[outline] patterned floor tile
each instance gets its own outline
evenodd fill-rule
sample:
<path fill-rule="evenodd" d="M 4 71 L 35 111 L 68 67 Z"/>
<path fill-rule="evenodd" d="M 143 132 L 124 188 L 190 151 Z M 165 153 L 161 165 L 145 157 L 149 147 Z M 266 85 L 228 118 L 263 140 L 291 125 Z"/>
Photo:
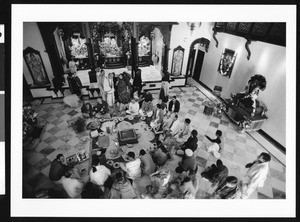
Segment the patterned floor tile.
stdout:
<path fill-rule="evenodd" d="M 40 171 L 43 170 L 43 169 L 51 164 L 51 161 L 45 157 L 46 158 L 44 158 L 36 164 L 34 166 L 36 169 Z"/>
<path fill-rule="evenodd" d="M 63 120 L 62 120 L 57 117 L 57 119 L 53 120 L 51 123 L 57 126 L 59 124 L 63 122 Z"/>
<path fill-rule="evenodd" d="M 209 125 L 210 126 L 211 126 L 217 129 L 219 126 L 219 124 L 215 122 L 211 121 Z"/>
<path fill-rule="evenodd" d="M 41 154 L 36 152 L 29 152 L 27 155 L 27 162 L 33 166 L 37 163 L 44 158 L 44 155 Z"/>
<path fill-rule="evenodd" d="M 46 156 L 47 156 L 54 151 L 55 151 L 55 150 L 53 147 L 49 146 L 40 151 L 40 153 Z"/>
<path fill-rule="evenodd" d="M 191 116 L 195 116 L 195 115 L 197 112 L 193 110 L 188 110 L 188 114 L 193 115 Z"/>
<path fill-rule="evenodd" d="M 35 167 L 31 166 L 30 166 L 28 170 L 25 172 L 24 173 L 24 177 L 23 177 L 25 182 L 37 175 L 39 172 Z"/>
<path fill-rule="evenodd" d="M 270 175 L 275 178 L 277 178 L 277 179 L 282 181 L 284 182 L 286 181 L 286 177 L 285 173 L 281 172 L 278 171 L 271 168 L 270 169 Z"/>
<path fill-rule="evenodd" d="M 50 168 L 51 166 L 51 161 L 50 164 L 46 167 L 41 170 L 41 171 L 45 176 L 49 177 Z"/>
<path fill-rule="evenodd" d="M 286 189 L 286 183 L 276 178 L 272 177 L 271 176 L 271 181 L 272 187 L 278 189 L 276 190 L 285 191 Z"/>
<path fill-rule="evenodd" d="M 215 138 L 215 131 L 218 129 L 222 131 L 224 144 L 221 154 L 221 159 L 224 165 L 228 166 L 230 175 L 236 175 L 240 180 L 244 176 L 246 171 L 245 164 L 254 161 L 260 152 L 265 151 L 264 148 L 253 139 L 250 134 L 239 131 L 236 124 L 232 123 L 223 112 L 220 116 L 215 113 L 211 116 L 207 116 L 203 114 L 204 106 L 202 105 L 203 101 L 209 100 L 202 92 L 193 87 L 185 87 L 181 89 L 176 87 L 170 90 L 170 97 L 176 95 L 181 104 L 181 109 L 179 113 L 179 119 L 183 121 L 186 117 L 191 119 L 193 128 L 198 131 L 198 148 L 195 153 L 196 153 L 200 171 L 202 172 L 205 166 L 209 166 L 217 160 L 214 156 L 206 151 L 206 148 L 210 143 L 204 135 L 208 134 L 211 138 Z M 48 178 L 51 162 L 60 152 L 67 157 L 77 152 L 82 148 L 89 149 L 89 143 L 81 144 L 79 138 L 84 135 L 88 135 L 88 131 L 82 134 L 77 134 L 68 125 L 67 121 L 81 115 L 80 107 L 74 108 L 66 107 L 61 103 L 57 103 L 41 105 L 37 102 L 36 110 L 39 112 L 38 118 L 49 122 L 41 139 L 41 141 L 34 150 L 41 153 L 31 152 L 26 154 L 26 162 L 30 162 L 24 173 L 24 181 L 28 181 L 35 188 L 42 186 L 52 186 L 53 184 Z M 285 180 L 285 167 L 280 163 L 272 159 L 270 163 L 270 171 L 264 187 L 260 188 L 251 195 L 250 199 L 260 199 L 273 198 L 273 192 L 275 198 L 285 198 Z M 213 191 L 210 186 L 209 182 L 200 179 L 200 184 L 197 198 L 201 199 L 208 198 Z M 158 90 L 153 95 L 155 104 L 158 97 Z M 92 104 L 97 102 L 93 99 Z M 215 96 L 208 96 L 213 99 Z"/>
<path fill-rule="evenodd" d="M 56 126 L 54 127 L 50 130 L 48 132 L 52 133 L 50 134 L 55 134 L 61 130 L 63 130 L 59 127 Z"/>
<path fill-rule="evenodd" d="M 273 190 L 272 186 L 269 185 L 265 183 L 263 187 L 260 187 L 257 189 L 258 193 L 262 194 L 268 197 L 269 198 L 273 198 Z"/>
<path fill-rule="evenodd" d="M 236 141 L 242 143 L 242 144 L 246 144 L 246 139 L 243 137 L 239 135 L 236 136 Z"/>
<path fill-rule="evenodd" d="M 200 108 L 201 105 L 196 103 L 195 102 L 192 106 L 196 108 Z"/>
<path fill-rule="evenodd" d="M 199 156 L 196 157 L 197 164 L 201 167 L 205 168 L 207 163 L 207 159 L 203 158 Z"/>
<path fill-rule="evenodd" d="M 259 192 L 258 193 L 258 199 L 273 199 Z"/>
<path fill-rule="evenodd" d="M 48 179 L 48 177 L 47 177 L 43 174 L 42 173 L 38 173 L 38 174 L 29 180 L 28 181 L 27 183 L 31 186 L 34 187 L 38 186 L 39 184 Z"/>
<path fill-rule="evenodd" d="M 246 149 L 248 153 L 253 153 L 251 154 L 257 155 L 257 153 L 256 148 L 248 145 L 246 145 Z"/>
<path fill-rule="evenodd" d="M 285 199 L 286 197 L 286 193 L 276 189 L 277 188 L 273 188 L 273 198 L 276 199 Z"/>
<path fill-rule="evenodd" d="M 222 158 L 224 158 L 232 162 L 233 160 L 233 153 L 226 151 L 228 150 L 223 149 L 220 153 Z"/>
<path fill-rule="evenodd" d="M 39 152 L 45 148 L 49 146 L 49 144 L 48 144 L 43 141 L 41 141 L 37 146 L 35 149 L 36 152 Z"/>
<path fill-rule="evenodd" d="M 59 139 L 57 140 L 52 143 L 51 142 L 51 146 L 55 149 L 59 149 L 58 148 L 65 145 L 66 144 L 63 140 Z"/>
<path fill-rule="evenodd" d="M 235 147 L 235 152 L 233 153 L 242 157 L 245 157 L 247 152 L 246 153 L 245 149 L 240 149 L 242 148 Z"/>
<path fill-rule="evenodd" d="M 80 141 L 77 137 L 73 137 L 72 139 L 71 137 L 71 140 L 67 142 L 69 145 L 73 146 L 73 147 L 77 145 Z"/>
<path fill-rule="evenodd" d="M 46 143 L 51 144 L 57 140 L 58 139 L 54 136 L 51 136 L 49 137 L 45 140 L 43 141 Z"/>

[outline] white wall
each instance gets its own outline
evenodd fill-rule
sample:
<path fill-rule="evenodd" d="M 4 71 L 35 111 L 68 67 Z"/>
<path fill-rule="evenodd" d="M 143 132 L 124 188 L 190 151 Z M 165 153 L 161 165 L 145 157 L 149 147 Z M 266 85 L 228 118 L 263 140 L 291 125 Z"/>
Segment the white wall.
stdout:
<path fill-rule="evenodd" d="M 212 89 L 215 85 L 219 85 L 223 87 L 223 91 L 222 94 L 223 98 L 229 98 L 230 93 L 236 93 L 244 90 L 250 77 L 255 74 L 262 74 L 267 79 L 267 88 L 259 93 L 259 97 L 266 105 L 268 109 L 267 115 L 269 119 L 263 124 L 262 129 L 282 145 L 285 146 L 286 142 L 286 87 L 286 48 L 276 45 L 259 42 L 253 42 L 249 45 L 251 52 L 251 56 L 250 60 L 246 60 L 248 54 L 245 48 L 245 44 L 246 40 L 243 38 L 223 33 L 218 33 L 217 38 L 219 42 L 218 48 L 215 47 L 215 42 L 212 38 L 209 50 L 204 57 L 203 65 L 200 77 L 200 81 Z M 217 70 L 222 51 L 224 48 L 228 48 L 237 52 L 237 57 L 230 79 L 227 78 L 220 75 Z"/>
<path fill-rule="evenodd" d="M 195 29 L 192 34 L 186 22 L 181 22 L 177 25 L 173 25 L 172 28 L 171 33 L 170 48 L 169 52 L 168 71 L 171 72 L 172 61 L 173 55 L 173 49 L 180 45 L 182 47 L 185 49 L 184 54 L 184 58 L 182 68 L 182 74 L 185 75 L 186 73 L 188 59 L 190 47 L 192 42 L 197 39 L 200 38 L 206 38 L 210 40 L 212 36 L 212 23 L 206 23 L 202 22 L 200 28 L 197 23 Z"/>
<path fill-rule="evenodd" d="M 23 50 L 27 48 L 28 46 L 34 49 L 39 51 L 41 55 L 47 74 L 50 81 L 54 78 L 53 72 L 48 55 L 45 51 L 45 47 L 40 31 L 36 22 L 24 22 L 23 25 Z M 23 72 L 25 77 L 28 84 L 33 84 L 33 80 L 29 70 L 23 57 Z"/>

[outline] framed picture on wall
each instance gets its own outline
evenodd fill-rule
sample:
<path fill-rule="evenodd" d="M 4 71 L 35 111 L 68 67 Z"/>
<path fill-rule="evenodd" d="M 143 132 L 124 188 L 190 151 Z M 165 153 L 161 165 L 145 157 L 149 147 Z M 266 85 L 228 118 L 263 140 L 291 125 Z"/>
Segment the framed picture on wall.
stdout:
<path fill-rule="evenodd" d="M 236 57 L 236 55 L 235 51 L 225 48 L 221 56 L 220 63 L 219 61 L 218 71 L 222 76 L 226 76 L 226 77 L 230 78 L 234 65 Z"/>
<path fill-rule="evenodd" d="M 23 56 L 25 60 L 27 66 L 29 70 L 33 80 L 34 85 L 41 85 L 39 86 L 50 84 L 50 83 L 44 64 L 41 57 L 40 52 L 30 47 L 27 47 L 23 52 Z"/>
<path fill-rule="evenodd" d="M 181 75 L 182 68 L 184 56 L 184 50 L 186 50 L 179 45 L 178 47 L 174 48 L 173 53 L 172 63 L 171 74 L 175 76 L 177 76 Z"/>

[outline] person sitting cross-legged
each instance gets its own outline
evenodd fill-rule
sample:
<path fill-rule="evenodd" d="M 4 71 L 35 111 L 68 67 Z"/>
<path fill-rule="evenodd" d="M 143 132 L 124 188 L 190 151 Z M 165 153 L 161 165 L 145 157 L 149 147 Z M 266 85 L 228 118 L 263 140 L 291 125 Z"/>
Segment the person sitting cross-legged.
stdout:
<path fill-rule="evenodd" d="M 97 104 L 93 107 L 94 113 L 97 118 L 106 117 L 110 118 L 109 112 L 108 114 L 109 108 L 107 102 L 102 99 L 102 97 L 99 97 L 97 100 Z"/>
<path fill-rule="evenodd" d="M 194 153 L 197 148 L 198 138 L 197 139 L 198 132 L 196 130 L 192 130 L 192 131 L 189 138 L 184 142 L 181 148 L 182 151 L 185 151 L 187 149 L 191 149 Z"/>
<path fill-rule="evenodd" d="M 138 196 L 135 190 L 132 185 L 131 181 L 124 176 L 122 172 L 117 172 L 115 176 L 115 181 L 112 186 L 112 187 L 108 196 L 111 199 L 136 199 Z"/>
<path fill-rule="evenodd" d="M 169 151 L 165 148 L 161 141 L 158 140 L 157 142 L 157 146 L 154 151 L 151 152 L 151 157 L 152 155 L 153 160 L 156 164 L 159 167 L 165 165 L 166 161 L 171 158 Z"/>
<path fill-rule="evenodd" d="M 104 191 L 104 187 L 106 187 L 111 188 L 108 186 L 111 186 L 112 182 L 112 180 L 110 176 L 111 174 L 111 172 L 106 166 L 102 165 L 96 165 L 98 166 L 93 166 L 90 172 L 90 179 L 92 183 L 100 187 L 101 187 L 102 191 Z"/>
<path fill-rule="evenodd" d="M 216 164 L 213 164 L 209 167 L 204 170 L 205 171 L 201 173 L 201 176 L 205 179 L 209 180 L 212 184 L 212 187 L 216 186 L 218 184 L 222 184 L 228 175 L 229 171 L 228 169 L 219 158 L 216 162 Z"/>
<path fill-rule="evenodd" d="M 141 176 L 141 161 L 140 159 L 135 157 L 135 153 L 131 151 L 130 150 L 127 154 L 128 159 L 129 157 L 129 162 L 124 163 L 120 162 L 120 166 L 122 170 L 123 170 L 127 173 L 127 177 L 134 180 L 135 179 Z"/>
<path fill-rule="evenodd" d="M 67 193 L 70 198 L 81 198 L 81 193 L 83 189 L 83 184 L 82 180 L 81 180 L 77 178 L 72 178 L 72 173 L 69 171 L 67 171 L 64 176 L 62 176 L 61 180 L 63 187 Z"/>
<path fill-rule="evenodd" d="M 169 113 L 168 111 L 168 116 L 171 116 L 174 112 L 175 114 L 179 113 L 180 109 L 180 103 L 177 99 L 176 96 L 173 96 L 171 101 L 169 103 L 168 109 Z"/>
<path fill-rule="evenodd" d="M 63 154 L 58 154 L 51 164 L 50 168 L 49 177 L 54 183 L 59 184 L 61 183 L 61 179 L 63 175 L 64 176 L 66 172 L 70 170 L 72 167 L 65 164 L 65 158 Z"/>
<path fill-rule="evenodd" d="M 190 149 L 186 149 L 185 151 L 185 155 L 183 157 L 181 162 L 179 162 L 179 164 L 177 168 L 176 167 L 175 172 L 180 174 L 185 171 L 185 172 L 189 171 L 190 172 L 196 172 L 197 170 L 197 164 L 196 159 L 192 150 Z"/>
<path fill-rule="evenodd" d="M 139 113 L 141 116 L 145 116 L 152 117 L 153 113 L 153 105 L 152 101 L 148 100 L 145 99 L 142 103 L 142 106 L 140 110 L 139 109 Z"/>
<path fill-rule="evenodd" d="M 212 195 L 211 199 L 239 199 L 240 197 L 240 191 L 237 178 L 233 176 L 227 176 L 229 177 L 225 178 L 224 182 L 220 183 L 216 190 L 212 193 Z"/>
<path fill-rule="evenodd" d="M 155 131 L 159 131 L 161 128 L 163 124 L 163 111 L 161 105 L 162 104 L 158 104 L 156 105 L 157 107 L 153 114 L 153 120 L 150 124 L 150 125 Z"/>
<path fill-rule="evenodd" d="M 151 155 L 148 153 L 143 149 L 141 151 L 140 149 L 140 153 L 141 167 L 142 171 L 144 174 L 149 175 L 155 172 L 156 168 L 156 165 L 153 160 Z"/>
<path fill-rule="evenodd" d="M 129 107 L 127 111 L 126 109 L 126 113 L 132 115 L 138 115 L 139 113 L 139 103 L 135 101 L 137 100 L 134 99 L 133 98 L 129 104 Z"/>
<path fill-rule="evenodd" d="M 93 110 L 92 106 L 89 102 L 85 102 L 85 104 L 84 102 L 81 108 L 81 110 L 83 117 L 88 118 L 92 118 L 93 116 Z"/>
<path fill-rule="evenodd" d="M 156 103 L 161 105 L 162 112 L 163 110 L 163 115 L 166 115 L 167 113 L 167 108 L 168 108 L 166 103 L 161 100 L 163 99 L 158 99 L 158 103 Z"/>
<path fill-rule="evenodd" d="M 187 140 L 190 135 L 191 131 L 192 131 L 191 120 L 188 118 L 187 117 L 181 125 L 179 132 L 178 131 L 175 135 L 174 133 L 173 135 L 177 142 L 182 144 L 183 142 Z"/>

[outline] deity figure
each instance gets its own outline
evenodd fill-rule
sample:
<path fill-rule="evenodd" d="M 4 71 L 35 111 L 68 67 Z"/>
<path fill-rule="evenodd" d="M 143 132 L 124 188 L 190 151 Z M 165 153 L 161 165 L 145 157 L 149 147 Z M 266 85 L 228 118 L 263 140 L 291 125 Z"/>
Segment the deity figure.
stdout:
<path fill-rule="evenodd" d="M 264 76 L 257 74 L 253 76 L 252 76 L 248 82 L 248 84 L 245 89 L 245 91 L 238 93 L 234 96 L 233 94 L 232 97 L 232 103 L 238 106 L 238 105 L 242 104 L 243 107 L 250 110 L 251 116 L 254 116 L 258 105 L 257 102 L 258 94 L 260 90 L 265 90 L 266 86 L 266 80 Z"/>

